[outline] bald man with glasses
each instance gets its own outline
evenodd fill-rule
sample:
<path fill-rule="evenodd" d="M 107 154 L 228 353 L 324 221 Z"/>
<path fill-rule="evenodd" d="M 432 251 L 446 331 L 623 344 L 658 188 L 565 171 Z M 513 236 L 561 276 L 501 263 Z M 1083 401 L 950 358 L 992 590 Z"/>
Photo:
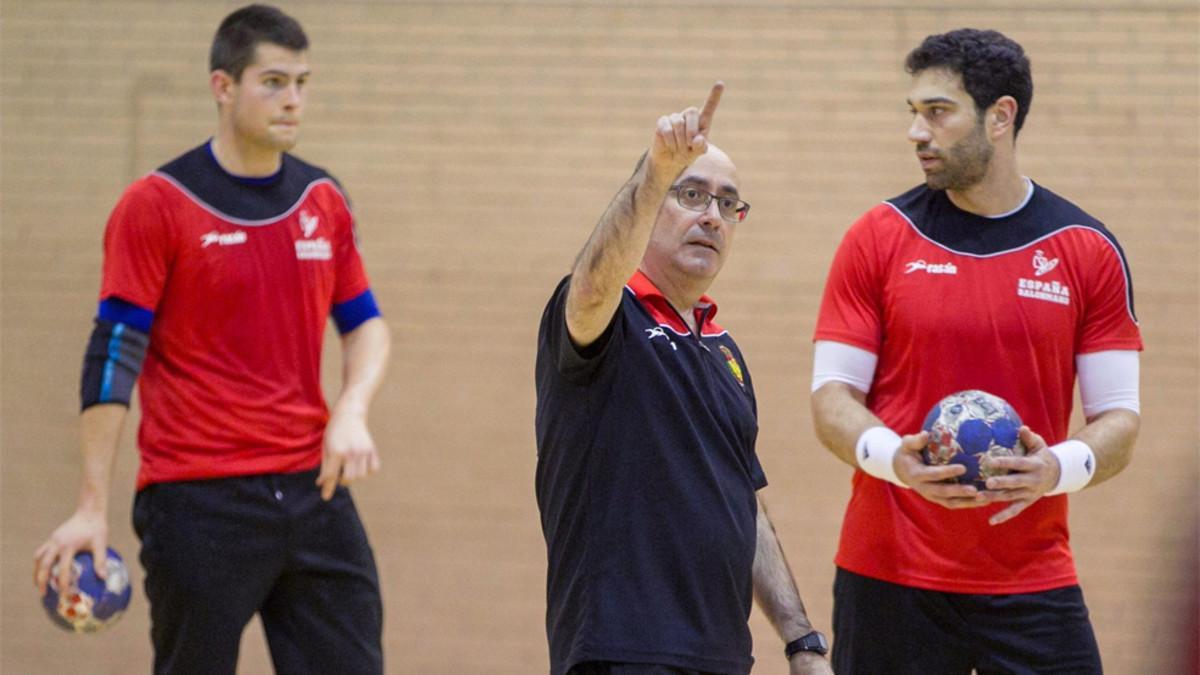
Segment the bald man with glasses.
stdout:
<path fill-rule="evenodd" d="M 740 178 L 730 157 L 708 142 L 712 119 L 725 87 L 717 82 L 703 106 L 659 118 L 650 147 L 604 213 L 567 276 L 554 291 L 541 321 L 536 368 L 538 460 L 536 490 L 548 555 L 546 624 L 552 675 L 748 674 L 753 664 L 748 618 L 754 597 L 782 637 L 791 673 L 829 673 L 825 639 L 810 623 L 770 521 L 756 494 L 767 482 L 755 452 L 756 404 L 749 370 L 733 338 L 714 321 L 718 305 L 706 293 L 729 255 L 735 234 L 751 208 L 740 196 Z"/>

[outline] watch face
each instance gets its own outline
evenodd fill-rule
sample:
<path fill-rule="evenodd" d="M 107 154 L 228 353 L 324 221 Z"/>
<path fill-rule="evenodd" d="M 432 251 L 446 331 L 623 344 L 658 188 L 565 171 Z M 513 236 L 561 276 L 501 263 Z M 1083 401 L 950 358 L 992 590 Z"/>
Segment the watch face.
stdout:
<path fill-rule="evenodd" d="M 785 652 L 788 658 L 799 652 L 804 651 L 813 652 L 823 656 L 828 653 L 828 644 L 823 634 L 817 631 L 814 631 L 788 644 Z"/>
<path fill-rule="evenodd" d="M 811 639 L 806 639 L 806 648 L 822 655 L 826 654 L 828 650 L 828 644 L 823 634 L 818 632 L 814 632 L 805 637 Z"/>

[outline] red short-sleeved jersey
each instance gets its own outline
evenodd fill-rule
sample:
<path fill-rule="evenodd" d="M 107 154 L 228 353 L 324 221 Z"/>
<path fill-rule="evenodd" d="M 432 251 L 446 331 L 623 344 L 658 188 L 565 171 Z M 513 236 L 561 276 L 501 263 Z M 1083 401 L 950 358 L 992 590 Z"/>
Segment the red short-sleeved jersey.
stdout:
<path fill-rule="evenodd" d="M 204 144 L 130 185 L 113 212 L 106 227 L 101 301 L 115 298 L 154 312 L 148 351 L 139 381 L 142 418 L 138 438 L 141 455 L 138 488 L 157 482 L 312 469 L 320 463 L 322 437 L 328 413 L 320 388 L 319 367 L 325 325 L 333 306 L 359 296 L 369 289 L 354 238 L 352 214 L 337 183 L 323 171 L 285 154 L 280 172 L 268 179 L 242 180 L 223 172 Z"/>
<path fill-rule="evenodd" d="M 836 254 L 824 293 L 815 339 L 846 343 L 875 353 L 879 360 L 866 404 L 886 425 L 902 434 L 919 432 L 925 414 L 940 398 L 962 389 L 982 389 L 1009 400 L 1026 424 L 1052 444 L 1067 438 L 1077 354 L 1107 350 L 1141 350 L 1142 344 L 1133 309 L 1132 286 L 1123 254 L 1114 237 L 1096 220 L 1045 188 L 1031 185 L 1031 197 L 1018 211 L 991 219 L 958 210 L 943 193 L 921 186 L 872 209 L 850 228 Z M 844 569 L 894 583 L 949 592 L 990 593 L 1033 592 L 1077 583 L 1068 537 L 1066 495 L 1040 499 L 1016 518 L 994 527 L 986 520 L 1004 505 L 950 511 L 906 490 L 856 470 L 836 561 Z"/>

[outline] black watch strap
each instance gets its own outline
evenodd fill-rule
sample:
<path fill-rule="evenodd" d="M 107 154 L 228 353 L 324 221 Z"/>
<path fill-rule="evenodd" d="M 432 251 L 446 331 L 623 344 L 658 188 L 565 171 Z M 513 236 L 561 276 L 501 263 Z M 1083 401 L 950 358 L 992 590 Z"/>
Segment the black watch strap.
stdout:
<path fill-rule="evenodd" d="M 785 655 L 789 659 L 797 653 L 804 651 L 813 652 L 823 656 L 827 654 L 828 650 L 828 644 L 824 635 L 815 630 L 799 638 L 788 643 L 785 648 Z"/>

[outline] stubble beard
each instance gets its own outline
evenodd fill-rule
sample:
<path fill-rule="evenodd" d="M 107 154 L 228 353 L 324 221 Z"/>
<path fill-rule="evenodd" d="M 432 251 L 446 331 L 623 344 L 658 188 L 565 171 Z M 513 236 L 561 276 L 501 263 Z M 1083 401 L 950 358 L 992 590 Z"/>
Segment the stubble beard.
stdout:
<path fill-rule="evenodd" d="M 926 184 L 930 189 L 937 190 L 963 191 L 980 183 L 986 175 L 993 155 L 993 148 L 986 140 L 983 121 L 979 120 L 971 134 L 956 143 L 943 155 L 943 167 L 941 171 L 926 174 Z"/>

